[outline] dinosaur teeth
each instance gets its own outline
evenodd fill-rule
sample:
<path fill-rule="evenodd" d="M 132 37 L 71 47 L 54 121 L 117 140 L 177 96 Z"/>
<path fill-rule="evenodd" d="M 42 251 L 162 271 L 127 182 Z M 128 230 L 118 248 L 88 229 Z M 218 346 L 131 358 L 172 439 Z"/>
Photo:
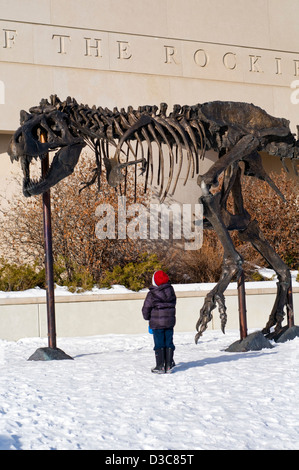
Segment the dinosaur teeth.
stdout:
<path fill-rule="evenodd" d="M 35 186 L 40 184 L 44 182 L 46 178 L 42 177 L 38 178 L 24 179 L 24 184 L 27 189 L 35 187 Z"/>
<path fill-rule="evenodd" d="M 38 156 L 33 156 L 35 157 L 25 155 L 21 160 L 21 165 L 23 172 L 24 177 L 23 182 L 23 187 L 25 191 L 26 195 L 30 195 L 29 193 L 34 189 L 40 185 L 44 183 L 48 176 L 50 169 L 47 171 L 45 175 L 42 175 L 38 177 L 31 178 L 30 175 L 30 165 L 34 158 L 35 161 L 43 161 L 47 156 L 47 154 L 45 154 Z"/>

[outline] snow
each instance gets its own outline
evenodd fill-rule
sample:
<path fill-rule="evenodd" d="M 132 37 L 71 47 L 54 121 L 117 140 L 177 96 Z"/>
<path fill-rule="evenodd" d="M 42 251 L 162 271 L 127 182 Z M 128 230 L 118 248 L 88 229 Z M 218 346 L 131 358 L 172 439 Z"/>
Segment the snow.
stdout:
<path fill-rule="evenodd" d="M 121 285 L 114 285 L 110 288 L 101 288 L 95 287 L 91 290 L 78 293 L 72 293 L 64 286 L 55 285 L 55 296 L 90 295 L 98 295 L 110 293 L 113 294 L 122 294 L 131 293 L 134 292 Z M 265 268 L 261 268 L 257 271 L 268 280 L 253 282 L 245 282 L 245 289 L 253 289 L 276 288 L 277 278 L 273 270 Z M 13 292 L 0 291 L 0 299 L 5 298 L 37 297 L 46 297 L 46 290 L 37 287 L 23 291 L 11 291 Z M 174 288 L 176 292 L 189 291 L 210 291 L 217 283 L 193 283 L 191 284 L 174 284 Z M 295 280 L 299 271 L 291 271 L 292 281 L 292 287 L 299 287 L 299 282 Z M 229 284 L 228 289 L 237 289 L 237 285 L 236 281 Z M 149 289 L 143 289 L 139 292 L 147 292 Z"/>
<path fill-rule="evenodd" d="M 274 348 L 242 353 L 228 353 L 223 350 L 240 337 L 238 331 L 229 330 L 224 336 L 220 331 L 206 331 L 196 346 L 194 342 L 194 332 L 174 333 L 176 365 L 172 374 L 158 375 L 152 374 L 150 369 L 154 364 L 153 339 L 148 333 L 133 335 L 110 335 L 70 338 L 58 338 L 58 347 L 71 356 L 74 360 L 48 361 L 27 361 L 36 348 L 47 346 L 45 340 L 38 338 L 28 338 L 13 342 L 0 340 L 0 450 L 133 450 L 293 450 L 299 448 L 299 338 L 280 344 L 274 344 Z"/>
<path fill-rule="evenodd" d="M 37 348 L 47 346 L 47 340 L 40 338 L 25 338 L 15 342 L 0 340 L 0 450 L 127 450 L 158 450 L 162 451 L 207 450 L 294 450 L 299 448 L 299 338 L 280 344 L 273 343 L 273 349 L 230 354 L 224 350 L 239 338 L 239 331 L 230 330 L 224 335 L 219 331 L 207 330 L 196 346 L 194 342 L 194 332 L 174 332 L 176 366 L 172 374 L 157 375 L 150 372 L 154 364 L 153 339 L 147 332 L 147 322 L 143 334 L 131 335 L 109 335 L 69 338 L 57 338 L 57 346 L 74 360 L 48 361 L 27 361 Z M 1 293 L 0 297 L 37 296 L 45 294 L 40 288 L 24 292 L 14 293 Z M 212 285 L 175 285 L 177 290 L 209 290 Z M 276 286 L 276 280 L 246 284 L 246 289 L 253 285 L 260 287 Z M 56 287 L 56 295 L 73 295 L 64 288 Z M 122 286 L 113 286 L 112 293 L 129 292 Z M 107 293 L 107 289 L 93 289 L 89 294 Z M 293 273 L 293 286 L 299 285 L 294 279 L 297 273 Z"/>

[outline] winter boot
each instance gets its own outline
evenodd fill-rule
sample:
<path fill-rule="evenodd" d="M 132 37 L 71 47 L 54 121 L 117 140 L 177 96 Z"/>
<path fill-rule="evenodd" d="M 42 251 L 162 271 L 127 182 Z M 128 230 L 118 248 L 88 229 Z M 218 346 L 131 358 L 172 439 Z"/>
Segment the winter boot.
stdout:
<path fill-rule="evenodd" d="M 165 350 L 164 348 L 160 348 L 160 349 L 155 350 L 156 363 L 156 367 L 155 367 L 150 370 L 154 373 L 160 374 L 164 374 L 165 372 Z"/>
<path fill-rule="evenodd" d="M 165 373 L 170 373 L 172 368 L 175 366 L 175 363 L 173 359 L 174 351 L 172 348 L 166 348 L 165 353 Z"/>

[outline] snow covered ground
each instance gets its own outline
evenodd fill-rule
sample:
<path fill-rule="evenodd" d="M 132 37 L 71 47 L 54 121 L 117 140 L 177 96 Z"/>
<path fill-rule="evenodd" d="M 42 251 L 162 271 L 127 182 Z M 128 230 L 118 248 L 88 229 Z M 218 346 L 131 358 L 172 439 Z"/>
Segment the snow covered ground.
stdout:
<path fill-rule="evenodd" d="M 75 359 L 58 361 L 28 361 L 29 356 L 39 347 L 47 346 L 46 340 L 36 338 L 28 338 L 13 342 L 0 340 L 0 450 L 74 450 L 78 449 L 129 450 L 196 450 L 277 449 L 290 450 L 299 449 L 299 338 L 258 352 L 228 353 L 223 350 L 240 337 L 238 331 L 228 331 L 225 336 L 219 331 L 207 330 L 198 344 L 194 344 L 194 332 L 175 333 L 175 358 L 177 365 L 172 374 L 156 376 L 149 371 L 154 364 L 152 336 L 146 333 L 135 335 L 110 335 L 76 338 L 58 338 L 58 346 Z"/>
<path fill-rule="evenodd" d="M 145 321 L 145 333 L 136 335 L 108 335 L 74 338 L 57 338 L 57 346 L 73 358 L 73 360 L 51 361 L 27 361 L 37 348 L 47 346 L 47 340 L 39 338 L 25 338 L 16 342 L 0 340 L 0 450 L 88 450 L 92 449 L 109 451 L 148 450 L 172 451 L 179 450 L 299 450 L 299 338 L 257 352 L 229 353 L 223 350 L 240 338 L 238 331 L 227 331 L 225 335 L 218 331 L 207 330 L 196 346 L 194 342 L 194 332 L 175 333 L 175 360 L 177 365 L 171 375 L 155 375 L 150 372 L 154 364 L 153 339 L 146 331 L 147 325 Z M 0 293 L 1 297 L 40 295 L 44 293 L 39 288 L 22 293 Z M 245 287 L 272 287 L 277 284 L 272 280 L 259 283 L 247 283 Z M 67 294 L 65 288 L 56 288 L 56 295 Z M 198 284 L 191 287 L 205 290 L 212 287 Z M 113 293 L 127 291 L 122 286 L 116 286 Z M 176 286 L 177 290 L 190 289 L 190 286 Z M 297 273 L 293 273 L 293 286 L 299 286 L 295 279 Z M 108 291 L 95 289 L 90 294 L 104 292 Z"/>

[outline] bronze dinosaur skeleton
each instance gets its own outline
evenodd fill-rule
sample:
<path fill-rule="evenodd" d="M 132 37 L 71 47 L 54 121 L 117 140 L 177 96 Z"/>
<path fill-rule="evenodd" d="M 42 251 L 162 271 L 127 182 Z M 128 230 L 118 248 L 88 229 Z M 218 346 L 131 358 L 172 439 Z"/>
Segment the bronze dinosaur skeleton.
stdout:
<path fill-rule="evenodd" d="M 196 327 L 198 332 L 195 338 L 196 342 L 205 330 L 215 308 L 218 304 L 223 333 L 227 319 L 224 292 L 232 278 L 240 275 L 243 260 L 234 247 L 229 231 L 236 230 L 242 240 L 249 241 L 263 256 L 278 275 L 277 294 L 274 306 L 263 332 L 267 334 L 274 325 L 277 332 L 281 330 L 287 304 L 287 292 L 291 285 L 291 277 L 287 267 L 264 238 L 256 221 L 251 219 L 244 207 L 241 188 L 241 171 L 240 162 L 243 162 L 245 175 L 250 175 L 265 181 L 283 198 L 280 191 L 263 169 L 259 150 L 280 157 L 284 166 L 284 159 L 298 160 L 299 142 L 291 132 L 287 120 L 271 116 L 259 107 L 249 103 L 215 101 L 191 106 L 174 106 L 172 111 L 167 115 L 167 105 L 162 103 L 159 110 L 157 106 L 144 106 L 134 110 L 131 106 L 126 110 L 95 108 L 80 104 L 70 97 L 63 102 L 55 95 L 49 100 L 42 100 L 39 106 L 31 108 L 28 113 L 21 111 L 21 126 L 12 137 L 8 151 L 12 160 L 20 161 L 24 175 L 23 192 L 26 197 L 43 193 L 73 172 L 85 144 L 91 146 L 95 150 L 96 166 L 93 176 L 85 187 L 97 182 L 100 190 L 100 179 L 104 166 L 108 183 L 115 188 L 126 179 L 122 171 L 129 165 L 140 163 L 146 186 L 153 184 L 154 167 L 153 144 L 158 148 L 157 184 L 161 201 L 169 194 L 173 194 L 182 171 L 184 158 L 188 159 L 184 183 L 199 172 L 199 160 L 204 158 L 205 151 L 211 149 L 218 152 L 219 158 L 205 174 L 197 176 L 202 195 L 200 199 L 204 208 L 204 228 L 214 229 L 223 245 L 224 253 L 222 274 L 218 283 L 206 297 Z M 30 165 L 33 158 L 43 159 L 48 151 L 57 151 L 47 175 L 36 182 L 30 178 Z M 222 188 L 215 195 L 209 190 L 218 183 L 218 177 L 224 173 Z M 233 199 L 234 213 L 228 211 L 226 202 L 230 193 Z M 164 173 L 165 158 L 169 159 L 167 178 Z M 40 133 L 46 134 L 46 143 L 40 143 Z M 111 145 L 115 149 L 113 157 L 109 156 Z"/>

